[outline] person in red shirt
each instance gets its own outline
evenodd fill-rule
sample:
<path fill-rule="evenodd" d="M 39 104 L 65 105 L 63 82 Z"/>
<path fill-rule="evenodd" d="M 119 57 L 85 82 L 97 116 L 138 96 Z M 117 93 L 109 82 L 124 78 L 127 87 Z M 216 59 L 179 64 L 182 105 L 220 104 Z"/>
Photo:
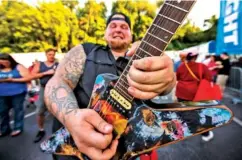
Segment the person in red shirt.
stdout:
<path fill-rule="evenodd" d="M 216 79 L 218 71 L 218 65 L 216 64 L 215 57 L 216 56 L 212 55 L 210 56 L 210 60 L 208 64 L 207 65 L 207 66 L 210 71 L 212 75 L 212 78 L 213 82 L 216 82 Z"/>
<path fill-rule="evenodd" d="M 176 74 L 178 83 L 177 84 L 176 91 L 176 95 L 178 99 L 178 101 L 192 101 L 194 98 L 198 88 L 199 82 L 199 81 L 192 76 L 185 64 L 185 62 L 178 67 Z M 212 81 L 212 76 L 207 66 L 201 63 L 195 62 L 198 56 L 198 53 L 193 53 L 189 52 L 187 56 L 187 61 L 186 63 L 187 65 L 195 75 L 195 76 L 200 78 L 199 67 L 199 65 L 202 65 L 202 71 L 203 73 L 201 74 L 203 79 L 207 79 L 208 81 Z"/>
<path fill-rule="evenodd" d="M 194 98 L 198 88 L 199 84 L 199 80 L 195 78 L 196 75 L 197 78 L 202 79 L 207 79 L 208 81 L 212 81 L 212 76 L 207 66 L 202 63 L 195 62 L 198 56 L 198 53 L 193 53 L 189 52 L 187 56 L 187 62 L 181 64 L 176 73 L 177 77 L 177 81 L 176 94 L 178 101 L 192 101 Z M 202 139 L 205 141 L 209 141 L 214 138 L 212 137 L 214 136 L 212 131 L 210 131 L 202 134 Z M 199 68 L 201 64 L 202 68 L 202 73 L 199 73 Z M 194 76 L 190 73 L 189 69 L 193 72 Z M 200 76 L 201 74 L 201 78 Z"/>

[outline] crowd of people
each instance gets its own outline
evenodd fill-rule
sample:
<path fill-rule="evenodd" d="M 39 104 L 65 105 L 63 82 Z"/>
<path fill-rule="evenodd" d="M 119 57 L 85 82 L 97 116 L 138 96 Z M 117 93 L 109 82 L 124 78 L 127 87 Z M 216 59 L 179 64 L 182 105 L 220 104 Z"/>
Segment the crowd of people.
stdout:
<path fill-rule="evenodd" d="M 110 159 L 116 151 L 118 143 L 116 140 L 112 140 L 112 126 L 104 121 L 96 112 L 85 108 L 87 107 L 96 76 L 100 73 L 109 73 L 118 74 L 116 65 L 116 61 L 121 57 L 131 56 L 136 49 L 137 45 L 128 50 L 132 40 L 129 17 L 121 13 L 115 13 L 108 18 L 105 34 L 105 39 L 108 45 L 104 46 L 86 43 L 75 47 L 68 52 L 60 64 L 55 59 L 55 49 L 48 49 L 46 52 L 46 61 L 42 62 L 37 61 L 28 69 L 22 65 L 17 63 L 9 54 L 0 54 L 0 138 L 7 135 L 18 136 L 24 131 L 24 102 L 28 89 L 28 83 L 32 80 L 40 79 L 40 88 L 38 101 L 36 103 L 37 122 L 39 129 L 36 136 L 33 141 L 36 143 L 42 140 L 45 135 L 44 125 L 47 108 L 54 116 L 53 131 L 55 131 L 64 125 L 71 133 L 80 151 L 85 154 L 94 159 L 103 158 Z M 173 65 L 172 61 L 168 56 L 152 57 L 142 59 L 134 61 L 131 67 L 127 78 L 130 85 L 128 91 L 130 95 L 140 99 L 150 99 L 162 94 L 168 94 L 176 84 L 176 94 L 178 101 L 192 101 L 198 88 L 198 80 L 201 76 L 209 81 L 215 82 L 221 86 L 221 90 L 223 91 L 229 76 L 230 66 L 229 56 L 225 53 L 221 53 L 220 58 L 211 55 L 206 62 L 202 63 L 195 62 L 199 53 L 189 53 L 181 54 L 181 61 Z M 10 120 L 9 113 L 10 109 L 14 109 L 14 124 L 12 129 L 10 126 Z M 203 140 L 208 141 L 213 138 L 213 132 L 203 133 Z M 54 159 L 58 160 L 63 158 L 63 156 L 55 156 Z M 199 73 L 199 67 L 202 67 L 202 73 Z M 147 82 L 145 76 L 151 77 Z M 60 95 L 58 97 L 52 95 Z M 67 159 L 75 159 L 71 157 Z M 149 88 L 144 86 L 150 86 Z M 109 149 L 103 150 L 105 148 Z"/>

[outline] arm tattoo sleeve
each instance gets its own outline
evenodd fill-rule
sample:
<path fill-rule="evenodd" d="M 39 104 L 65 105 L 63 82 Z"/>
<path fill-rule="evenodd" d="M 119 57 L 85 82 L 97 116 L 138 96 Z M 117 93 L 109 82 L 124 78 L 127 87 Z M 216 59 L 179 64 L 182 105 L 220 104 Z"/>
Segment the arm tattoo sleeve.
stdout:
<path fill-rule="evenodd" d="M 86 57 L 83 49 L 81 45 L 76 47 L 69 51 L 60 64 L 57 69 L 55 74 L 51 80 L 47 83 L 45 90 L 45 101 L 48 108 L 64 125 L 66 116 L 72 114 L 70 113 L 76 114 L 78 107 L 77 101 L 73 92 L 73 90 L 76 86 L 78 82 L 80 77 L 83 73 L 83 69 L 85 64 Z"/>
<path fill-rule="evenodd" d="M 73 90 L 74 88 L 77 84 L 81 75 L 82 75 L 86 58 L 86 53 L 85 55 L 84 50 L 82 46 L 80 45 L 71 50 L 66 56 L 63 61 L 60 65 L 63 65 L 64 70 L 61 71 L 65 73 L 62 74 L 62 77 L 69 85 Z"/>

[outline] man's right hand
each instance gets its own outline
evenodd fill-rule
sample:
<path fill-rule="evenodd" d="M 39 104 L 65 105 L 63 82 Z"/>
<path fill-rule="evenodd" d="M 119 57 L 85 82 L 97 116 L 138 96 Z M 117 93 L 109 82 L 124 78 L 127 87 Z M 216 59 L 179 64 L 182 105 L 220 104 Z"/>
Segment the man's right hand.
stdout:
<path fill-rule="evenodd" d="M 79 151 L 83 153 L 93 160 L 109 160 L 115 155 L 118 144 L 118 140 L 112 140 L 112 133 L 113 127 L 101 118 L 99 114 L 93 110 L 91 109 L 78 109 L 75 114 L 71 114 L 66 117 L 65 124 L 65 126 L 71 134 Z"/>

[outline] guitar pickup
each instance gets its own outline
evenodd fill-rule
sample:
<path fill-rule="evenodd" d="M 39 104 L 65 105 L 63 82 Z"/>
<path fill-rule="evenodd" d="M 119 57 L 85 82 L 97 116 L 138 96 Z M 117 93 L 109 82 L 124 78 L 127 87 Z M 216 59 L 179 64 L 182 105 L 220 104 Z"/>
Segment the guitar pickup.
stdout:
<path fill-rule="evenodd" d="M 110 92 L 111 97 L 119 103 L 124 109 L 129 110 L 130 110 L 132 105 L 131 104 L 128 100 L 127 100 L 115 90 L 113 89 L 111 89 Z"/>

